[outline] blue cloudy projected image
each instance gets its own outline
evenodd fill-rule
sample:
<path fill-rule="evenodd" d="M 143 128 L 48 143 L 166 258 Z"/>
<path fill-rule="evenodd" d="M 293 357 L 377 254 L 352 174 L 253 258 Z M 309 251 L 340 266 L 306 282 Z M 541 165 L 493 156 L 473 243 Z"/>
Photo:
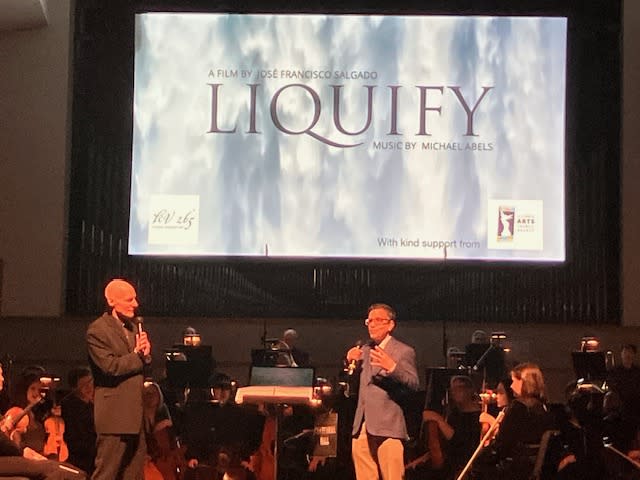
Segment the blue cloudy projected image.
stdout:
<path fill-rule="evenodd" d="M 451 259 L 561 261 L 565 259 L 564 179 L 565 121 L 566 17 L 529 17 L 250 15 L 150 13 L 136 16 L 136 39 L 131 206 L 129 246 L 130 254 L 361 258 Z"/>

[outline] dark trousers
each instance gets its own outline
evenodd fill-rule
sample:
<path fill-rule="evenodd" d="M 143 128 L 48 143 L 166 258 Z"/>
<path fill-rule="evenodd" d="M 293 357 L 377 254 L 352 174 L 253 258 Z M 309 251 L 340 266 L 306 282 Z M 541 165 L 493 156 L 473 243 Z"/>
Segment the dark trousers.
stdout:
<path fill-rule="evenodd" d="M 0 458 L 0 478 L 9 477 L 24 477 L 35 480 L 64 480 L 85 478 L 83 474 L 75 473 L 66 470 L 58 462 L 47 460 L 32 460 L 17 456 L 4 456 Z"/>
<path fill-rule="evenodd" d="M 91 480 L 142 480 L 143 476 L 143 469 L 146 452 L 146 444 L 144 434 L 98 434 L 97 439 L 97 451 L 95 469 Z"/>

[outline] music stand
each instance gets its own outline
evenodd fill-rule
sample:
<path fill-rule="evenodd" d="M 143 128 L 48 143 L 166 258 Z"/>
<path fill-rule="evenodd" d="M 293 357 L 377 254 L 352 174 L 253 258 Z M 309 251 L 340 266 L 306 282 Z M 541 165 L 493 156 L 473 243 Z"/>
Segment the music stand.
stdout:
<path fill-rule="evenodd" d="M 491 343 L 475 344 L 472 343 L 465 346 L 465 360 L 466 366 L 471 368 L 473 372 L 479 372 L 483 373 L 483 380 L 486 380 L 487 387 L 494 388 L 497 384 L 506 374 L 504 351 L 502 347 Z"/>
<path fill-rule="evenodd" d="M 577 379 L 594 380 L 603 380 L 607 378 L 606 359 L 606 352 L 602 351 L 588 351 L 584 352 L 580 351 L 571 352 L 574 371 Z"/>
<path fill-rule="evenodd" d="M 440 413 L 444 413 L 444 406 L 448 391 L 451 378 L 455 376 L 466 375 L 466 370 L 460 369 L 453 369 L 441 367 L 426 368 L 426 382 L 427 388 L 425 402 L 425 409 L 433 410 Z"/>
<path fill-rule="evenodd" d="M 208 388 L 208 382 L 213 367 L 212 350 L 211 345 L 203 345 L 195 346 L 178 344 L 172 348 L 164 350 L 166 362 L 167 379 L 169 384 L 174 387 Z"/>
<path fill-rule="evenodd" d="M 316 371 L 312 368 L 298 367 L 288 367 L 260 366 L 252 365 L 250 371 L 249 386 L 240 388 L 236 392 L 236 403 L 248 403 L 269 404 L 275 406 L 275 420 L 274 471 L 274 478 L 278 479 L 278 459 L 280 447 L 280 424 L 284 405 L 293 404 L 310 404 L 312 400 L 312 394 Z"/>

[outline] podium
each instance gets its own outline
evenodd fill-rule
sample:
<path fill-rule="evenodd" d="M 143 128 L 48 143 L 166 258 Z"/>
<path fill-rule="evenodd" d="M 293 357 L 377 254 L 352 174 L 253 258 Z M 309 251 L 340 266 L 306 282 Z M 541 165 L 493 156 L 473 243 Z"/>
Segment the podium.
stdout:
<path fill-rule="evenodd" d="M 278 480 L 279 430 L 284 405 L 312 405 L 317 402 L 314 398 L 313 393 L 314 370 L 310 368 L 292 367 L 274 367 L 252 366 L 250 376 L 250 386 L 237 388 L 235 400 L 238 405 L 249 404 L 258 405 L 262 404 L 274 406 L 275 411 L 273 420 L 274 430 L 274 450 L 273 454 L 274 462 L 274 480 Z M 265 422 L 265 428 L 267 428 L 269 422 Z"/>

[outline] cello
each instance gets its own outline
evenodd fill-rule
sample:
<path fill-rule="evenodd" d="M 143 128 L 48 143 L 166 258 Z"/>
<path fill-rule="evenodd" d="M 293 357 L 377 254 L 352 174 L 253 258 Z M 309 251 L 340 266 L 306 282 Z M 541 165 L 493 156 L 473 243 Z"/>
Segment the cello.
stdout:
<path fill-rule="evenodd" d="M 432 469 L 437 470 L 441 469 L 444 465 L 444 454 L 442 448 L 439 429 L 436 421 L 427 421 L 422 424 L 421 429 L 420 438 L 424 438 L 424 432 L 423 428 L 426 424 L 426 436 L 425 440 L 426 448 L 425 452 L 405 465 L 405 471 L 414 469 L 421 465 L 429 463 Z"/>
<path fill-rule="evenodd" d="M 276 417 L 277 413 L 270 412 L 268 406 L 263 409 L 265 416 L 265 420 L 260 445 L 257 451 L 251 457 L 251 470 L 255 473 L 257 480 L 275 480 L 276 461 L 275 456 L 275 446 L 277 438 L 277 421 Z"/>
<path fill-rule="evenodd" d="M 454 375 L 459 374 L 459 370 L 448 369 L 440 367 L 427 369 L 429 378 L 423 410 L 423 418 L 421 418 L 419 438 L 419 445 L 423 453 L 405 465 L 405 470 L 409 470 L 414 469 L 422 465 L 428 465 L 431 469 L 436 470 L 443 468 L 445 461 L 445 457 L 442 446 L 440 430 L 436 421 L 424 420 L 424 411 L 431 410 L 443 414 L 447 408 L 448 402 L 448 389 L 446 385 L 449 381 L 450 377 Z"/>

